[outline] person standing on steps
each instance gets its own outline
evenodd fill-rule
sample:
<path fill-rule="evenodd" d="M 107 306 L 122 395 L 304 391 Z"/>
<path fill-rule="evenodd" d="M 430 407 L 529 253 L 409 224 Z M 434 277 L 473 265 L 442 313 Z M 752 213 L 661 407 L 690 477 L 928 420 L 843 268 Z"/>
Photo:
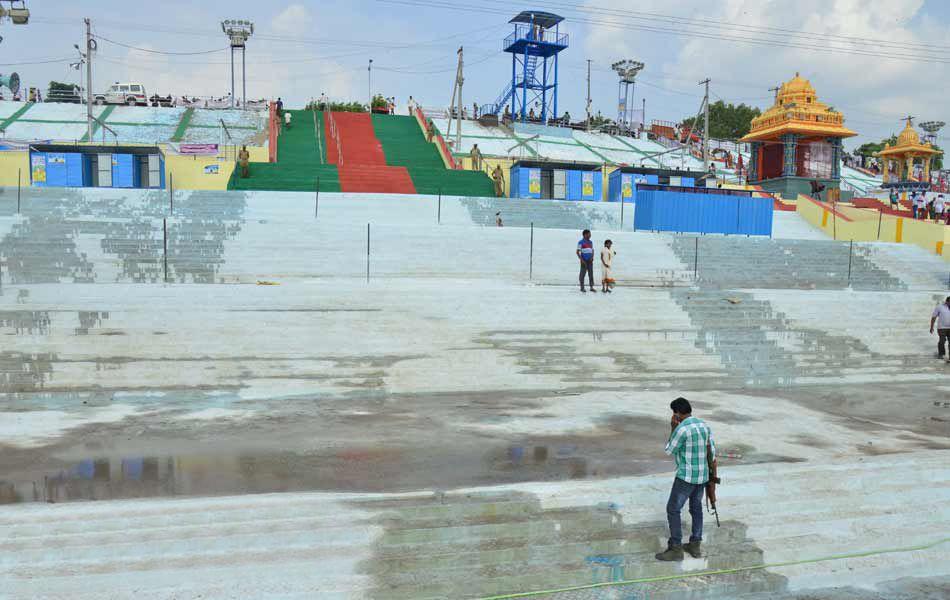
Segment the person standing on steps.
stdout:
<path fill-rule="evenodd" d="M 496 164 L 495 168 L 492 174 L 492 180 L 493 178 L 495 197 L 503 197 L 505 192 L 504 191 L 504 175 L 500 165 Z"/>
<path fill-rule="evenodd" d="M 503 227 L 503 222 L 500 211 L 498 213 L 497 211 L 495 215 L 496 219 L 496 226 L 500 228 Z"/>
<path fill-rule="evenodd" d="M 238 158 L 241 170 L 241 178 L 249 178 L 249 153 L 245 145 L 244 145 L 238 155 Z"/>
<path fill-rule="evenodd" d="M 934 326 L 937 325 L 938 343 L 938 349 L 937 358 L 940 359 L 946 358 L 947 362 L 950 363 L 950 331 L 950 295 L 945 300 L 945 302 L 940 304 L 934 309 L 930 323 L 930 334 L 934 334 Z"/>
<path fill-rule="evenodd" d="M 611 271 L 612 260 L 616 253 L 612 248 L 612 241 L 608 239 L 604 243 L 604 247 L 601 251 L 600 258 L 602 265 L 602 293 L 610 293 L 615 281 L 612 277 L 612 269 Z"/>
<path fill-rule="evenodd" d="M 285 111 L 284 114 L 284 119 L 286 130 L 290 130 L 291 128 L 291 124 L 292 116 L 290 111 Z"/>
<path fill-rule="evenodd" d="M 283 109 L 283 104 L 282 100 L 279 96 L 276 103 L 276 109 L 277 117 L 280 118 L 282 117 Z"/>
<path fill-rule="evenodd" d="M 585 274 L 587 275 L 591 292 L 596 292 L 594 281 L 593 268 L 594 247 L 591 238 L 591 231 L 586 229 L 582 233 L 582 238 L 577 245 L 576 254 L 580 262 L 580 271 L 579 280 L 581 292 L 586 292 L 585 285 Z"/>
<path fill-rule="evenodd" d="M 661 561 L 682 561 L 686 551 L 694 558 L 701 558 L 701 544 L 703 529 L 703 496 L 710 479 L 710 466 L 716 466 L 716 448 L 709 428 L 704 421 L 692 416 L 690 402 L 681 396 L 670 403 L 673 414 L 671 420 L 671 433 L 665 448 L 666 454 L 674 456 L 676 467 L 675 477 L 666 508 L 670 532 L 667 550 L 654 556 Z M 690 542 L 682 544 L 681 510 L 688 500 L 692 523 Z"/>
<path fill-rule="evenodd" d="M 472 170 L 481 170 L 482 164 L 481 166 L 482 157 L 481 152 L 476 142 L 473 146 L 470 152 L 470 156 L 472 165 Z"/>

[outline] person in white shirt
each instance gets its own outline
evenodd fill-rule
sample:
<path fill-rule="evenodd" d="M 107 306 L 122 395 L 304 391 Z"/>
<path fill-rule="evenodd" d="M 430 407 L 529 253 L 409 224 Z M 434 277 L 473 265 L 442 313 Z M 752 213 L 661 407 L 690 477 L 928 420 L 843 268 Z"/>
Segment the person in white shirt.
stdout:
<path fill-rule="evenodd" d="M 935 217 L 938 222 L 942 220 L 945 209 L 945 202 L 943 194 L 939 194 L 935 200 L 934 205 Z"/>
<path fill-rule="evenodd" d="M 934 326 L 937 325 L 938 343 L 938 351 L 937 358 L 942 360 L 945 356 L 949 364 L 950 362 L 950 352 L 945 346 L 950 344 L 950 296 L 948 296 L 944 303 L 938 305 L 933 311 L 930 326 L 930 334 L 934 334 Z"/>

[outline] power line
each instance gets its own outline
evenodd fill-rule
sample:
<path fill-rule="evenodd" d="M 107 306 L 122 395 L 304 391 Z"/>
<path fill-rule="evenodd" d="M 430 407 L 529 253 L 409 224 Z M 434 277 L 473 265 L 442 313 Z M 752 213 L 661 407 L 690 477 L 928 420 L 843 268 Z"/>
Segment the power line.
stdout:
<path fill-rule="evenodd" d="M 126 48 L 153 54 L 182 56 L 187 55 L 203 55 L 226 51 L 230 48 L 228 47 L 221 48 L 210 50 L 201 51 L 181 52 L 163 51 L 133 46 L 112 40 L 97 34 L 92 37 L 98 40 L 104 41 L 108 43 Z"/>
<path fill-rule="evenodd" d="M 58 63 L 69 62 L 74 62 L 77 57 L 65 57 L 67 58 L 51 59 L 39 59 L 20 62 L 0 63 L 0 66 L 21 66 L 34 65 Z"/>

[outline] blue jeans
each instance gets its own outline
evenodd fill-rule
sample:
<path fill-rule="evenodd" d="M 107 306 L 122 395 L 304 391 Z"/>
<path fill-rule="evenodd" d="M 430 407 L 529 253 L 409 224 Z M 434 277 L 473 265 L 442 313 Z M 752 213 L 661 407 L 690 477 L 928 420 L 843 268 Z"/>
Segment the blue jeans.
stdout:
<path fill-rule="evenodd" d="M 692 533 L 689 541 L 702 541 L 703 515 L 702 501 L 704 496 L 705 484 L 691 484 L 675 477 L 667 505 L 667 512 L 670 531 L 669 546 L 678 546 L 682 544 L 682 534 L 681 511 L 688 499 L 689 503 L 689 511 L 692 518 Z"/>

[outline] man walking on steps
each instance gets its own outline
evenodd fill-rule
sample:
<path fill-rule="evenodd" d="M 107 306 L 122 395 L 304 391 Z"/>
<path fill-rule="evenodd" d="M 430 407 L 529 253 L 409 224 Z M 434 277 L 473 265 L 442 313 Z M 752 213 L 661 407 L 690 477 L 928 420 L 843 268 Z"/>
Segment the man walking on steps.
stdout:
<path fill-rule="evenodd" d="M 589 280 L 589 286 L 591 291 L 596 293 L 596 288 L 594 282 L 593 267 L 594 249 L 590 230 L 585 229 L 582 233 L 582 238 L 577 245 L 576 254 L 580 261 L 580 273 L 579 280 L 581 292 L 586 292 L 585 285 L 585 273 Z"/>
<path fill-rule="evenodd" d="M 930 334 L 934 334 L 934 326 L 937 325 L 938 341 L 938 351 L 937 358 L 940 359 L 946 358 L 947 362 L 950 363 L 950 296 L 948 296 L 944 303 L 939 304 L 933 311 L 930 326 Z"/>
<path fill-rule="evenodd" d="M 248 178 L 249 174 L 249 153 L 245 145 L 244 145 L 238 155 L 238 158 L 241 171 L 241 178 Z"/>
<path fill-rule="evenodd" d="M 667 550 L 655 555 L 658 561 L 683 561 L 685 551 L 695 558 L 702 557 L 700 548 L 703 529 L 703 510 L 702 503 L 705 490 L 710 478 L 710 464 L 715 465 L 716 449 L 709 427 L 701 419 L 691 416 L 691 405 L 685 398 L 679 397 L 669 404 L 673 412 L 671 423 L 671 433 L 664 451 L 675 458 L 676 473 L 666 509 L 670 531 Z M 692 523 L 692 529 L 689 543 L 682 545 L 681 510 L 688 500 Z"/>

